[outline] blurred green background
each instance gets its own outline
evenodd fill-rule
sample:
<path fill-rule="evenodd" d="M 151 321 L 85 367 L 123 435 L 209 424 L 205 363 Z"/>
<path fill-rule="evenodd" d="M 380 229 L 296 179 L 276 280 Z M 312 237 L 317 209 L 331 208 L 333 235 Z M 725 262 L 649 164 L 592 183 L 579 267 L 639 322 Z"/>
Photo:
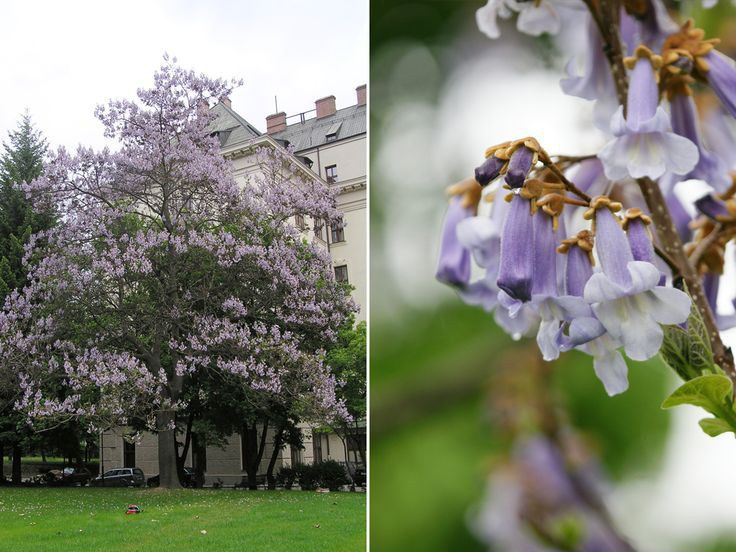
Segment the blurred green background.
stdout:
<path fill-rule="evenodd" d="M 462 159 L 442 172 L 432 161 L 431 142 L 454 140 L 432 130 L 432 112 L 464 57 L 494 48 L 475 28 L 475 11 L 484 2 L 372 0 L 371 5 L 371 431 L 371 549 L 384 551 L 483 550 L 467 528 L 469 515 L 484 493 L 487 474 L 505 446 L 488 418 L 489 380 L 512 349 L 536 346 L 528 341 L 514 342 L 495 326 L 492 317 L 478 309 L 465 306 L 452 292 L 430 280 L 444 205 L 443 187 L 465 176 L 473 166 Z M 567 412 L 571 424 L 582 432 L 600 459 L 611 482 L 651 478 L 663 462 L 671 415 L 659 408 L 660 401 L 677 385 L 675 379 L 659 361 L 630 364 L 630 391 L 610 399 L 593 373 L 590 357 L 570 353 L 555 364 L 553 384 L 549 392 Z M 542 39 L 523 43 L 535 54 L 543 53 L 542 63 L 559 76 L 562 64 L 551 44 Z M 736 545 L 715 535 L 706 542 L 685 545 L 686 550 L 736 550 Z M 706 14 L 714 22 L 732 14 L 731 8 Z M 414 110 L 397 114 L 396 105 L 410 106 Z M 511 26 L 502 28 L 502 37 L 515 34 Z M 642 550 L 660 550 L 649 542 Z"/>

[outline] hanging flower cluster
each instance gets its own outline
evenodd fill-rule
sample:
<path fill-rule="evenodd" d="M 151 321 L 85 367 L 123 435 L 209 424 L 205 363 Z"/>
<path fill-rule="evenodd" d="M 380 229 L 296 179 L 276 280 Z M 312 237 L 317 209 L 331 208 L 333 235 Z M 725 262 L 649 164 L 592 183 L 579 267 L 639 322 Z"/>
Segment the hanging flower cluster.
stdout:
<path fill-rule="evenodd" d="M 687 380 L 705 373 L 736 375 L 731 355 L 721 342 L 717 330 L 736 325 L 736 316 L 717 312 L 717 300 L 727 244 L 736 234 L 736 140 L 726 120 L 736 116 L 736 63 L 716 49 L 719 40 L 709 38 L 691 22 L 675 24 L 661 0 L 625 1 L 618 5 L 574 1 L 513 2 L 492 0 L 476 13 L 479 29 L 493 39 L 499 36 L 496 17 L 507 18 L 518 12 L 517 27 L 526 34 L 557 34 L 567 24 L 585 29 L 583 40 L 576 43 L 560 86 L 565 93 L 596 102 L 593 121 L 604 134 L 604 146 L 596 153 L 579 157 L 551 156 L 531 137 L 490 147 L 473 177 L 449 187 L 450 204 L 442 235 L 436 278 L 454 287 L 464 301 L 493 313 L 497 323 L 515 338 L 534 334 L 543 358 L 550 361 L 572 348 L 592 356 L 595 371 L 611 396 L 628 388 L 626 357 L 640 362 L 659 354 L 669 327 L 681 327 L 686 334 L 691 313 L 697 311 L 706 359 L 699 368 L 672 366 Z M 692 87 L 696 82 L 710 90 L 721 106 L 700 109 Z M 691 297 L 678 282 L 684 281 L 697 307 L 691 310 Z M 699 356 L 685 350 L 683 362 Z"/>
<path fill-rule="evenodd" d="M 537 343 L 545 360 L 555 360 L 563 350 L 578 349 L 594 357 L 594 367 L 609 394 L 621 393 L 628 387 L 627 369 L 619 349 L 633 360 L 646 360 L 656 355 L 664 339 L 661 325 L 685 323 L 691 308 L 687 293 L 663 285 L 666 279 L 657 266 L 649 228 L 652 220 L 637 207 L 622 212 L 622 204 L 603 194 L 591 199 L 564 176 L 535 139 L 527 138 L 489 148 L 486 161 L 475 170 L 475 177 L 449 188 L 451 202 L 444 228 L 437 278 L 458 288 L 463 299 L 495 313 L 499 324 L 516 337 L 536 332 Z M 485 272 L 479 279 L 472 280 L 471 256 Z M 476 214 L 482 198 L 492 201 L 490 214 Z M 566 228 L 581 228 L 569 237 Z M 493 183 L 502 175 L 504 182 Z"/>

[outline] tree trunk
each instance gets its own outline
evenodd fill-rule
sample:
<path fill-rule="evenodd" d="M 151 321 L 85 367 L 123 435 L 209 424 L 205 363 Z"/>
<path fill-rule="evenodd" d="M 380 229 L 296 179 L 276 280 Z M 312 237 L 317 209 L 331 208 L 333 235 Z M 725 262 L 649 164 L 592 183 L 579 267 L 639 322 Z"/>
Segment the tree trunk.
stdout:
<path fill-rule="evenodd" d="M 181 488 L 177 470 L 177 461 L 176 430 L 174 426 L 175 418 L 175 412 L 170 410 L 158 411 L 156 415 L 156 425 L 158 433 L 158 461 L 159 469 L 160 487 L 167 488 Z"/>
<path fill-rule="evenodd" d="M 268 419 L 263 424 L 263 431 L 261 435 L 260 444 L 258 438 L 258 423 L 255 421 L 251 427 L 247 423 L 243 424 L 243 441 L 244 445 L 243 449 L 244 468 L 247 474 L 248 488 L 251 490 L 257 490 L 257 479 L 258 471 L 264 450 L 268 426 Z"/>
<path fill-rule="evenodd" d="M 351 464 L 348 449 L 347 442 L 349 431 L 346 431 L 345 437 L 338 432 L 336 433 L 342 443 L 345 457 L 346 470 L 350 481 L 350 491 L 355 493 L 356 489 L 354 475 L 355 477 L 355 468 Z"/>
<path fill-rule="evenodd" d="M 186 459 L 188 454 L 191 441 L 191 431 L 194 417 L 190 412 L 187 422 L 185 433 L 185 439 L 181 453 L 179 455 L 178 446 L 176 447 L 177 459 L 177 474 L 182 485 L 185 486 L 185 474 L 184 470 Z"/>
<path fill-rule="evenodd" d="M 12 480 L 11 478 L 13 484 L 21 484 L 21 458 L 22 452 L 19 444 L 14 444 L 12 451 L 13 455 L 12 462 Z"/>
<path fill-rule="evenodd" d="M 204 484 L 205 478 L 206 447 L 196 433 L 192 433 L 192 440 L 193 467 L 195 472 L 195 487 L 201 488 Z"/>
<path fill-rule="evenodd" d="M 266 479 L 267 477 L 267 488 L 270 490 L 276 490 L 276 480 L 273 474 L 274 468 L 282 447 L 284 432 L 284 426 L 278 426 L 274 438 L 274 445 L 273 449 L 267 470 Z"/>
<path fill-rule="evenodd" d="M 3 482 L 5 480 L 4 471 L 4 444 L 1 440 L 0 443 L 0 482 Z"/>

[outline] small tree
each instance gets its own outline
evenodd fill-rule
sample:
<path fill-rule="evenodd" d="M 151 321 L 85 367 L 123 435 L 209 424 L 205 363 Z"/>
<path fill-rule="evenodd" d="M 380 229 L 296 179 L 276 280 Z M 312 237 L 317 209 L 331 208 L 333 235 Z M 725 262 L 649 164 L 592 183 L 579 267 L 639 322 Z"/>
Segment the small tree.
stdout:
<path fill-rule="evenodd" d="M 366 466 L 365 446 L 366 390 L 366 322 L 364 321 L 353 327 L 352 318 L 340 330 L 337 340 L 327 356 L 327 360 L 336 379 L 339 383 L 337 392 L 346 407 L 347 416 L 329 418 L 327 424 L 340 438 L 343 444 L 347 466 L 351 477 L 355 474 L 354 462 L 350 459 L 349 450 L 357 451 L 361 465 Z"/>

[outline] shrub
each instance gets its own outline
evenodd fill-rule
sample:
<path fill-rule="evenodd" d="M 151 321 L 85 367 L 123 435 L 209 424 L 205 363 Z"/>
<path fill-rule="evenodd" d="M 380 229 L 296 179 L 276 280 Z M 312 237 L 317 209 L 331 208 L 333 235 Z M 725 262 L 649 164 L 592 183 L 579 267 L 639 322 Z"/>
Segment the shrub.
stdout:
<path fill-rule="evenodd" d="M 346 485 L 350 483 L 350 480 L 344 466 L 340 463 L 334 460 L 327 460 L 315 465 L 320 486 L 326 487 L 331 491 L 337 491 L 342 485 Z"/>
<path fill-rule="evenodd" d="M 288 490 L 292 489 L 293 485 L 297 478 L 297 473 L 296 469 L 292 467 L 285 466 L 280 468 L 277 474 L 276 478 L 277 484 L 282 486 Z"/>
<path fill-rule="evenodd" d="M 317 470 L 314 465 L 300 464 L 293 466 L 302 490 L 315 490 L 319 483 L 319 475 Z"/>

